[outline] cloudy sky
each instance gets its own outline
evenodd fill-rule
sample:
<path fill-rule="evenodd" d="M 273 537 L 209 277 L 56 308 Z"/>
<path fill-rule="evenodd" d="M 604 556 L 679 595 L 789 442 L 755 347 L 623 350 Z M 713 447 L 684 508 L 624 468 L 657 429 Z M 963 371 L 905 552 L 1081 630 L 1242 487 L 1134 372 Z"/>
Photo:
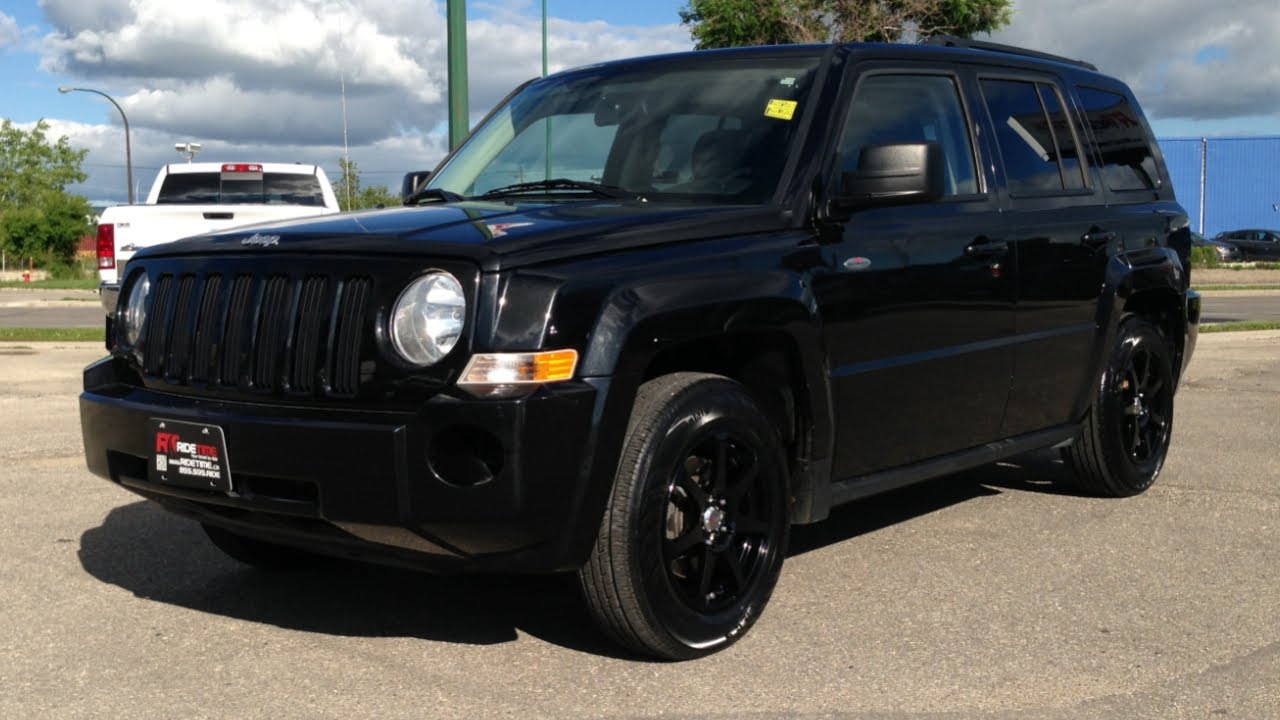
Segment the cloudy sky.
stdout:
<path fill-rule="evenodd" d="M 432 167 L 444 153 L 446 112 L 444 0 L 202 0 L 190 4 L 167 0 L 0 0 L 0 116 L 27 126 L 42 117 L 75 145 L 91 149 L 85 165 L 91 179 L 76 189 L 93 199 L 122 200 L 126 197 L 122 127 L 118 113 L 104 99 L 89 93 L 58 94 L 62 84 L 109 92 L 124 108 L 130 119 L 136 185 L 144 196 L 157 167 L 180 159 L 172 145 L 191 140 L 204 145 L 198 159 L 319 163 L 334 177 L 343 148 L 342 87 L 345 83 L 347 143 L 366 183 L 396 186 L 406 170 Z M 1160 135 L 1280 134 L 1280 4 L 1273 0 L 1223 0 L 1210 6 L 1198 0 L 1015 0 L 1014 22 L 993 39 L 1089 60 L 1133 85 Z M 687 49 L 692 44 L 676 13 L 686 0 L 549 0 L 552 71 L 607 59 Z M 540 3 L 535 0 L 467 2 L 471 114 L 478 119 L 514 85 L 540 73 Z"/>

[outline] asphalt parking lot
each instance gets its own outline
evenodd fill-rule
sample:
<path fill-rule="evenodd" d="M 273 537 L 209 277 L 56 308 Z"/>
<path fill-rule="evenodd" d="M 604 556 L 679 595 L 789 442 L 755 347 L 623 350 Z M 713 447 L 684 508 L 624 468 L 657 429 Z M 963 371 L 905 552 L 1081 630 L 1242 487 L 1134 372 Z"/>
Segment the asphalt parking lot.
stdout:
<path fill-rule="evenodd" d="M 621 655 L 594 632 L 570 578 L 437 577 L 336 563 L 298 574 L 279 576 L 245 568 L 217 553 L 193 523 L 164 513 L 83 470 L 76 401 L 80 368 L 100 354 L 95 345 L 0 345 L 0 648 L 0 716 L 14 718 L 594 718 L 598 717 L 943 719 L 948 718 L 1280 718 L 1280 331 L 1205 335 L 1178 399 L 1174 446 L 1158 485 L 1141 497 L 1118 501 L 1077 497 L 1058 489 L 1063 469 L 1046 454 L 983 469 L 843 507 L 826 524 L 798 529 L 775 599 L 749 637 L 728 651 L 690 664 L 658 664 Z"/>

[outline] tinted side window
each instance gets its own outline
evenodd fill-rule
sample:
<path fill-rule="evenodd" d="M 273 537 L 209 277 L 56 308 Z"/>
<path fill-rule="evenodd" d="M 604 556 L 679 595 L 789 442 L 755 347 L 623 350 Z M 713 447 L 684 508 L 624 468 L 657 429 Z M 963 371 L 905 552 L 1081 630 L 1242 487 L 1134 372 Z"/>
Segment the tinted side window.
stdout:
<path fill-rule="evenodd" d="M 1109 188 L 1116 191 L 1153 189 L 1159 186 L 1158 172 L 1148 141 L 1141 116 L 1124 95 L 1092 88 L 1078 87 L 1077 91 L 1092 130 L 1103 165 L 1103 176 Z"/>
<path fill-rule="evenodd" d="M 996 138 L 1001 151 L 1008 189 L 1013 194 L 1039 193 L 1082 189 L 1084 182 L 1077 145 L 1055 90 L 1047 84 L 1024 81 L 985 79 L 981 81 L 984 98 L 994 125 Z"/>
<path fill-rule="evenodd" d="M 861 151 L 870 145 L 939 142 L 943 148 L 946 166 L 945 192 L 948 196 L 978 193 L 972 146 L 956 83 L 951 77 L 936 75 L 883 74 L 865 77 L 858 83 L 839 146 L 842 171 L 853 171 L 857 169 Z"/>

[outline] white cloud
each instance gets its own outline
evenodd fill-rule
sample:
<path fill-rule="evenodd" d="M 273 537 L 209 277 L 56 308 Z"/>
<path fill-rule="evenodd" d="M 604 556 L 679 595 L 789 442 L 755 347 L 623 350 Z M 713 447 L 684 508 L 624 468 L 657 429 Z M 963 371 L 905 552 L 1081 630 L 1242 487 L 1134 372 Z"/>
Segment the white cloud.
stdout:
<path fill-rule="evenodd" d="M 42 65 L 46 70 L 110 92 L 127 112 L 132 130 L 135 183 L 144 197 L 157 166 L 181 160 L 172 148 L 175 142 L 196 141 L 204 145 L 198 159 L 319 163 L 333 176 L 344 147 L 340 84 L 345 82 L 347 129 L 351 158 L 359 164 L 365 183 L 398 187 L 401 172 L 433 167 L 446 150 L 442 129 L 447 119 L 446 31 L 441 2 L 406 3 L 401 0 L 222 0 L 199 3 L 199 9 L 169 0 L 40 0 L 53 31 L 44 38 Z M 468 21 L 469 96 L 472 119 L 480 117 L 517 85 L 541 72 L 541 20 L 517 14 L 515 5 L 503 5 Z M 573 22 L 552 18 L 549 29 L 551 71 L 625 57 L 690 49 L 688 31 L 676 24 L 654 27 L 619 27 L 600 22 Z M 113 108 L 102 109 L 112 126 L 54 123 L 54 135 L 67 134 L 75 145 L 91 149 L 85 165 L 92 179 L 76 190 L 91 197 L 125 198 L 123 132 Z"/>
<path fill-rule="evenodd" d="M 1112 0 L 1016 0 L 1012 26 L 993 35 L 993 40 L 1091 61 L 1104 72 L 1118 76 L 1130 84 L 1152 119 L 1218 119 L 1241 116 L 1280 115 L 1280 54 L 1275 53 L 1276 38 L 1280 37 L 1280 4 L 1272 0 L 1226 0 L 1209 6 L 1197 0 L 1128 0 L 1122 7 Z"/>
<path fill-rule="evenodd" d="M 429 130 L 444 120 L 447 89 L 445 20 L 439 3 L 408 4 L 394 0 L 289 0 L 277 3 L 236 0 L 201 3 L 199 12 L 169 0 L 42 0 L 55 30 L 44 39 L 44 69 L 136 91 L 115 93 L 135 126 L 228 141 L 314 143 L 341 136 L 340 84 L 345 84 L 351 142 L 372 143 L 410 129 Z M 505 12 L 468 23 L 471 110 L 483 114 L 515 85 L 540 73 L 540 21 Z M 554 69 L 634 55 L 687 49 L 688 34 L 676 24 L 654 28 L 617 28 L 603 24 L 552 20 L 549 44 Z"/>
<path fill-rule="evenodd" d="M 7 14 L 0 12 L 0 50 L 16 44 L 22 39 L 22 33 L 15 19 Z"/>

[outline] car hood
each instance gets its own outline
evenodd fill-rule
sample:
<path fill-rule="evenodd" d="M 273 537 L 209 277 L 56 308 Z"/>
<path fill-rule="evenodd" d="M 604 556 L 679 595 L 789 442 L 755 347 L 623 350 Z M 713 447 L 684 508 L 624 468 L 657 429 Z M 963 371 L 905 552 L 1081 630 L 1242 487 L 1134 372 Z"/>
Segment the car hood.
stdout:
<path fill-rule="evenodd" d="M 767 231 L 784 227 L 783 212 L 772 206 L 659 205 L 636 201 L 611 200 L 569 203 L 513 204 L 475 201 L 347 213 L 248 226 L 159 245 L 140 252 L 137 258 L 199 255 L 304 253 L 309 254 L 427 255 L 470 259 L 488 271 L 642 246 Z"/>

